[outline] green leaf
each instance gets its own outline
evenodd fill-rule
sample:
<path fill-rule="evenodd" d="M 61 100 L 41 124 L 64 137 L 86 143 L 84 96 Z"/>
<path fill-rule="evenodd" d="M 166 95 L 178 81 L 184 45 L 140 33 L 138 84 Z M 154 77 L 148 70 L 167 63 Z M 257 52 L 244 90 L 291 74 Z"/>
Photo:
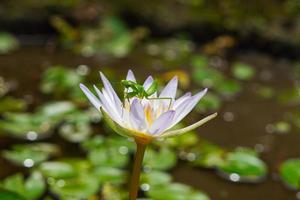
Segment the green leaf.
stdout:
<path fill-rule="evenodd" d="M 280 175 L 283 181 L 290 187 L 294 189 L 299 190 L 300 188 L 300 159 L 291 159 L 284 161 L 280 166 Z"/>
<path fill-rule="evenodd" d="M 0 113 L 9 112 L 21 111 L 25 109 L 26 107 L 26 103 L 25 101 L 21 99 L 17 99 L 12 97 L 5 97 L 0 99 Z"/>
<path fill-rule="evenodd" d="M 33 144 L 17 145 L 13 145 L 12 150 L 9 150 L 3 151 L 3 156 L 8 160 L 18 165 L 28 167 L 32 167 L 37 164 L 38 164 L 46 160 L 59 152 L 59 147 L 53 144 L 41 143 L 35 143 Z"/>
<path fill-rule="evenodd" d="M 235 63 L 232 68 L 232 72 L 235 78 L 242 80 L 247 80 L 251 79 L 254 75 L 255 73 L 254 69 L 250 66 L 246 64 L 242 63 Z"/>
<path fill-rule="evenodd" d="M 175 166 L 177 162 L 177 157 L 176 153 L 169 148 L 162 147 L 159 151 L 156 151 L 151 148 L 146 149 L 144 160 L 144 166 L 150 167 L 151 169 L 166 170 L 171 168 Z"/>
<path fill-rule="evenodd" d="M 39 167 L 39 169 L 44 176 L 47 177 L 51 177 L 56 179 L 60 179 L 60 178 L 64 179 L 65 178 L 69 178 L 73 177 L 77 175 L 77 172 L 75 168 L 70 164 L 65 162 L 59 161 L 52 161 L 50 162 L 46 162 L 42 163 Z"/>
<path fill-rule="evenodd" d="M 107 183 L 118 184 L 122 184 L 126 182 L 127 180 L 127 174 L 122 170 L 117 168 L 107 167 L 96 167 L 93 172 L 93 174 L 95 174 L 98 179 L 100 183 Z"/>
<path fill-rule="evenodd" d="M 171 175 L 165 172 L 161 171 L 152 171 L 148 173 L 143 173 L 141 177 L 141 184 L 145 184 L 145 183 L 150 185 L 150 187 L 157 185 L 168 185 L 172 180 L 172 179 Z"/>
<path fill-rule="evenodd" d="M 246 149 L 236 149 L 235 151 L 227 153 L 225 157 L 224 163 L 220 166 L 218 166 L 218 169 L 220 173 L 220 175 L 232 181 L 237 182 L 256 182 L 261 180 L 266 176 L 267 172 L 267 167 L 264 162 L 260 159 L 254 151 Z"/>
<path fill-rule="evenodd" d="M 18 48 L 19 47 L 19 43 L 17 39 L 12 35 L 8 33 L 4 32 L 0 32 L 0 54 L 5 54 L 10 52 Z"/>
<path fill-rule="evenodd" d="M 24 179 L 23 175 L 20 174 L 16 174 L 12 176 L 6 178 L 3 182 L 2 187 L 5 189 L 15 192 L 29 200 L 32 200 L 40 198 L 43 193 L 44 193 L 46 189 L 46 185 L 44 180 L 41 174 L 40 173 L 35 171 L 30 175 L 26 181 Z"/>
<path fill-rule="evenodd" d="M 167 200 L 165 199 L 172 200 L 209 200 L 210 198 L 204 193 L 200 191 L 193 190 L 193 189 L 186 185 L 181 184 L 177 183 L 173 183 L 171 184 L 162 185 L 151 187 L 150 189 L 147 193 L 147 196 L 156 200 Z"/>
<path fill-rule="evenodd" d="M 26 200 L 26 199 L 17 193 L 13 192 L 14 191 L 5 190 L 0 188 L 0 199 L 3 200 Z"/>

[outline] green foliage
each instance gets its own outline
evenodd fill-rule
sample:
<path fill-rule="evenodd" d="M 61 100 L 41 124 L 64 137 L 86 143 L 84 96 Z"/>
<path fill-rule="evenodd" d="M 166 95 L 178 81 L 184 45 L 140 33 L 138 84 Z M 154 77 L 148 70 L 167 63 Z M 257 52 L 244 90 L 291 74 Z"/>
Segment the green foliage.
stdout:
<path fill-rule="evenodd" d="M 229 180 L 236 182 L 240 181 L 245 182 L 255 182 L 260 180 L 267 175 L 267 168 L 265 164 L 258 156 L 254 151 L 247 149 L 239 149 L 239 148 L 235 150 L 235 151 L 227 153 L 225 157 L 224 162 L 221 166 L 217 166 L 222 175 L 226 177 L 227 176 Z"/>
<path fill-rule="evenodd" d="M 18 99 L 11 97 L 8 96 L 0 99 L 0 113 L 9 112 L 23 111 L 26 107 L 26 102 L 24 100 L 20 99 Z"/>
<path fill-rule="evenodd" d="M 1 188 L 18 193 L 19 195 L 24 197 L 29 200 L 39 199 L 46 189 L 46 185 L 44 180 L 42 176 L 39 172 L 33 172 L 25 181 L 23 175 L 19 174 L 16 174 L 6 178 L 2 183 Z"/>
<path fill-rule="evenodd" d="M 291 159 L 284 161 L 280 166 L 280 175 L 283 181 L 290 187 L 297 190 L 300 189 L 300 159 Z"/>
<path fill-rule="evenodd" d="M 242 80 L 247 80 L 251 79 L 254 75 L 255 73 L 254 69 L 250 66 L 246 64 L 242 63 L 235 63 L 232 67 L 232 72 L 235 78 Z"/>
<path fill-rule="evenodd" d="M 171 168 L 175 166 L 177 162 L 177 157 L 175 153 L 175 152 L 168 148 L 162 148 L 158 151 L 156 151 L 150 148 L 148 148 L 145 153 L 144 162 L 143 161 L 144 166 L 149 167 L 152 169 L 162 170 L 166 170 Z"/>
<path fill-rule="evenodd" d="M 10 52 L 18 48 L 19 47 L 19 43 L 17 39 L 12 35 L 8 33 L 4 32 L 0 32 L 0 54 L 5 54 Z"/>
<path fill-rule="evenodd" d="M 34 144 L 14 145 L 11 150 L 6 150 L 2 153 L 5 158 L 13 163 L 18 165 L 27 167 L 31 167 L 44 161 L 45 161 L 52 156 L 58 153 L 59 151 L 59 147 L 53 144 L 43 143 L 32 143 Z"/>

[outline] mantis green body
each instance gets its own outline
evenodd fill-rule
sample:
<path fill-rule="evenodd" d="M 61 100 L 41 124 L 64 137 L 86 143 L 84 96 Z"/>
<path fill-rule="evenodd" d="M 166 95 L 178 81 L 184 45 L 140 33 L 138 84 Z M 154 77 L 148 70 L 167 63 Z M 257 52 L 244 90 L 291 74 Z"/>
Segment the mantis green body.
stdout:
<path fill-rule="evenodd" d="M 158 86 L 157 81 L 153 81 L 153 82 L 147 90 L 145 90 L 144 86 L 137 83 L 133 81 L 127 80 L 122 80 L 121 83 L 123 86 L 128 92 L 125 92 L 124 97 L 124 99 L 129 99 L 133 97 L 137 97 L 141 99 L 145 98 L 149 100 L 169 100 L 169 104 L 168 108 L 169 110 L 172 102 L 172 98 L 167 97 L 163 97 L 155 98 L 149 96 L 153 95 L 157 90 Z M 131 89 L 130 90 L 130 91 L 127 90 Z"/>

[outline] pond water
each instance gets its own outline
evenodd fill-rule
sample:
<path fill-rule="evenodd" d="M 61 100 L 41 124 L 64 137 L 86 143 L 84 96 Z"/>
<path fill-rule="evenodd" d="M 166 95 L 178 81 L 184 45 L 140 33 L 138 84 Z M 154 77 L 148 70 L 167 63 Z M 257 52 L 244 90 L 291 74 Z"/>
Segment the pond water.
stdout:
<path fill-rule="evenodd" d="M 300 134 L 293 129 L 288 134 L 276 134 L 269 130 L 270 124 L 283 120 L 287 113 L 294 110 L 295 106 L 281 104 L 272 98 L 261 98 L 256 95 L 259 85 L 267 85 L 278 91 L 292 88 L 291 69 L 290 62 L 282 58 L 276 58 L 253 52 L 243 52 L 242 56 L 236 53 L 231 59 L 245 62 L 255 67 L 257 75 L 253 80 L 244 83 L 243 90 L 234 98 L 225 100 L 216 119 L 197 130 L 198 136 L 227 149 L 232 149 L 238 146 L 250 147 L 262 152 L 261 157 L 267 164 L 269 173 L 261 183 L 233 183 L 218 176 L 213 170 L 193 167 L 181 161 L 171 172 L 176 182 L 185 183 L 206 192 L 212 199 L 217 200 L 227 199 L 232 200 L 244 200 L 263 199 L 282 200 L 297 199 L 296 192 L 288 189 L 280 180 L 278 173 L 279 164 L 289 158 L 300 156 L 299 144 Z M 134 53 L 126 59 L 111 59 L 101 56 L 90 58 L 81 57 L 66 51 L 54 51 L 37 46 L 32 47 L 28 46 L 7 55 L 0 55 L 0 75 L 6 80 L 10 81 L 17 87 L 13 92 L 13 96 L 25 98 L 30 104 L 29 110 L 47 100 L 47 96 L 40 94 L 37 82 L 41 80 L 41 75 L 46 68 L 53 65 L 65 65 L 74 68 L 80 65 L 86 65 L 90 67 L 92 73 L 101 70 L 114 72 L 118 78 L 125 76 L 128 68 L 132 68 L 138 77 L 143 78 L 150 74 L 156 75 L 166 71 L 161 67 L 141 53 Z M 82 155 L 77 146 L 63 141 L 60 137 L 55 137 L 44 140 L 58 143 L 63 149 L 64 155 Z M 0 179 L 15 172 L 25 170 L 10 164 L 6 159 L 0 158 Z M 0 142 L 0 150 L 7 149 L 14 143 L 23 143 L 23 141 L 2 136 Z M 187 120 L 194 121 L 200 117 L 196 114 L 192 114 Z M 186 67 L 177 68 L 190 72 L 190 68 Z M 193 88 L 198 88 L 194 84 Z"/>

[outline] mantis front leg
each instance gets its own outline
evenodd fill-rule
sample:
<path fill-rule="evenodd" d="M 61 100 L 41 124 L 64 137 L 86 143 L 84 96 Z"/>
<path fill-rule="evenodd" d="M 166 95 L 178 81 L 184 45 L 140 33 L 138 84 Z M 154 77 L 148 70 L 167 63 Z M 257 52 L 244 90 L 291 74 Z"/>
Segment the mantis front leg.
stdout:
<path fill-rule="evenodd" d="M 147 97 L 146 99 L 151 100 L 169 100 L 168 111 L 171 107 L 172 101 L 173 99 L 169 97 L 165 97 L 153 98 L 155 97 L 151 98 Z"/>

